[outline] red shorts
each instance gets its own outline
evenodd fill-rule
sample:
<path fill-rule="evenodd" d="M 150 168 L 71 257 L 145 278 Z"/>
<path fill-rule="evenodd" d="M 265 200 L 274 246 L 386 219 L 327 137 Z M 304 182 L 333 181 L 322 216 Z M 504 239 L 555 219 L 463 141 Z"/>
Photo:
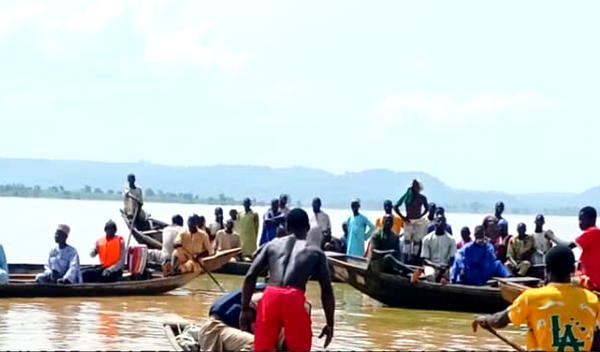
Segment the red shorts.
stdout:
<path fill-rule="evenodd" d="M 255 351 L 274 351 L 276 343 L 279 337 L 282 327 L 284 330 L 284 337 L 288 351 L 311 351 L 312 339 L 311 319 L 305 308 L 306 301 L 304 291 L 293 287 L 281 287 L 267 286 L 262 297 L 258 303 L 257 310 L 257 315 L 254 338 L 254 347 Z"/>

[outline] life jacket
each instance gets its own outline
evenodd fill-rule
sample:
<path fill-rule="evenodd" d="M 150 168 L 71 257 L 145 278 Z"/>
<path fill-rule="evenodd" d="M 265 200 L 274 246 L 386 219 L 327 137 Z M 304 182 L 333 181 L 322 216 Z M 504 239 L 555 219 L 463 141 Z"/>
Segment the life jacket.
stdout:
<path fill-rule="evenodd" d="M 97 250 L 99 257 L 101 265 L 104 268 L 110 267 L 120 261 L 122 255 L 121 250 L 121 245 L 124 241 L 121 236 L 115 235 L 116 236 L 109 240 L 105 237 L 103 237 L 97 241 Z"/>

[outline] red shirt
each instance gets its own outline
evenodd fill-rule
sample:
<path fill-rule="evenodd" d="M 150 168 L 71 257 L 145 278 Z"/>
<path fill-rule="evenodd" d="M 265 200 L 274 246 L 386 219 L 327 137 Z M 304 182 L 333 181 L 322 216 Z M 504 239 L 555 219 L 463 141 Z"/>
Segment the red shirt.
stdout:
<path fill-rule="evenodd" d="M 581 270 L 584 275 L 588 276 L 594 287 L 600 287 L 600 229 L 594 226 L 592 226 L 585 230 L 575 241 L 582 249 L 582 253 L 580 259 Z"/>

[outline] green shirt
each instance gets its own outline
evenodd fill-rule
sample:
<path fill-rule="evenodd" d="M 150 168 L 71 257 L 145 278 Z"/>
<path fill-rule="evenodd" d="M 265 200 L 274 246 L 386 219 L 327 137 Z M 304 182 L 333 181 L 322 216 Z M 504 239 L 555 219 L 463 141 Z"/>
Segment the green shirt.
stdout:
<path fill-rule="evenodd" d="M 399 236 L 390 231 L 389 233 L 385 233 L 383 229 L 379 228 L 373 233 L 371 240 L 372 248 L 380 251 L 393 250 L 395 251 L 395 255 L 397 256 L 399 249 Z"/>

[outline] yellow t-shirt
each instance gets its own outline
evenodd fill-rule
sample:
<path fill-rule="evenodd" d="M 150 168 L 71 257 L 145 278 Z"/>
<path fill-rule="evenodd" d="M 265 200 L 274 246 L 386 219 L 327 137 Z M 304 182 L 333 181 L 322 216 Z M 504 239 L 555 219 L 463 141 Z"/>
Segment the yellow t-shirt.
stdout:
<path fill-rule="evenodd" d="M 404 226 L 404 222 L 401 217 L 394 215 L 393 218 L 392 232 L 399 235 L 401 231 Z M 378 228 L 383 228 L 383 218 L 377 218 L 376 220 L 375 227 Z"/>
<path fill-rule="evenodd" d="M 514 325 L 527 324 L 529 329 L 527 336 L 527 350 L 558 351 L 589 351 L 592 345 L 594 332 L 598 325 L 600 308 L 597 296 L 590 291 L 567 284 L 552 283 L 540 288 L 528 289 L 519 296 L 509 308 L 509 318 Z"/>

